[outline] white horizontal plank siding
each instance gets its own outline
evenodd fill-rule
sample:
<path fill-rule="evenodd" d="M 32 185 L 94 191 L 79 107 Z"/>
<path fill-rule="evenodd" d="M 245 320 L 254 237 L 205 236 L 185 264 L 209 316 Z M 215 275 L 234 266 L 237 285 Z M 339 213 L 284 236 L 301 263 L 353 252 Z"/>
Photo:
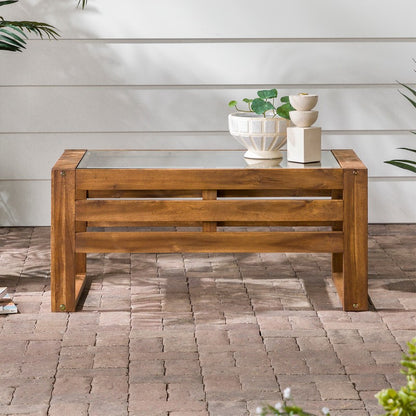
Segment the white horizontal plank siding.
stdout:
<path fill-rule="evenodd" d="M 2 144 L 2 154 L 0 154 L 0 178 L 11 180 L 25 180 L 29 179 L 44 180 L 49 178 L 51 168 L 65 149 L 80 149 L 84 148 L 95 149 L 184 149 L 238 150 L 244 148 L 228 133 L 208 134 L 179 132 L 181 133 L 102 133 L 82 134 L 74 133 L 64 134 L 60 133 L 42 134 L 6 134 L 0 135 L 0 140 Z M 20 159 L 25 163 L 16 163 Z M 32 154 L 38 154 L 35 159 Z"/>
<path fill-rule="evenodd" d="M 108 87 L 0 87 L 0 113 L 2 129 L 6 132 L 54 132 L 163 131 L 225 131 L 227 127 L 227 115 L 230 111 L 227 104 L 230 99 L 239 99 L 255 95 L 255 90 L 200 88 L 159 89 L 130 86 L 122 87 Z M 397 92 L 396 88 L 384 87 L 370 88 L 366 87 L 342 88 L 307 88 L 308 92 L 319 94 L 319 125 L 328 130 L 407 130 L 416 129 L 415 111 Z M 298 93 L 299 89 L 280 88 L 281 95 Z"/>
<path fill-rule="evenodd" d="M 416 3 L 412 0 L 367 0 L 357 3 L 348 1 L 320 0 L 297 0 L 286 2 L 267 0 L 260 3 L 250 0 L 168 0 L 148 1 L 126 0 L 121 1 L 107 0 L 90 0 L 88 10 L 84 11 L 75 9 L 74 2 L 59 0 L 26 0 L 19 4 L 19 8 L 10 9 L 10 16 L 28 19 L 38 16 L 60 28 L 63 35 L 68 38 L 126 38 L 130 39 L 145 38 L 198 38 L 323 38 L 334 37 L 338 38 L 353 37 L 414 37 L 414 17 L 416 13 Z"/>
<path fill-rule="evenodd" d="M 0 180 L 0 222 L 2 226 L 17 226 L 50 225 L 50 182 L 46 180 L 42 181 L 31 180 L 19 181 L 8 181 Z"/>
<path fill-rule="evenodd" d="M 21 54 L 0 54 L 0 66 L 2 70 L 0 85 L 67 85 L 94 85 L 201 86 L 282 85 L 349 85 L 378 84 L 399 86 L 394 81 L 413 83 L 412 58 L 416 56 L 413 42 L 339 42 L 335 41 L 255 43 L 250 42 L 238 43 L 135 43 L 129 42 L 68 40 L 46 41 L 32 41 L 27 51 Z M 15 67 L 25 67 L 27 71 L 15 71 Z"/>
<path fill-rule="evenodd" d="M 369 222 L 374 223 L 412 223 L 416 222 L 416 211 L 414 202 L 416 199 L 416 190 L 414 178 L 400 179 L 395 178 L 385 179 L 370 178 L 369 183 Z"/>
<path fill-rule="evenodd" d="M 228 100 L 254 96 L 258 88 L 278 87 L 280 95 L 308 92 L 319 94 L 317 125 L 323 128 L 323 148 L 353 148 L 369 169 L 369 222 L 416 222 L 416 212 L 414 208 L 416 175 L 383 163 L 389 159 L 413 156 L 397 147 L 416 147 L 416 136 L 408 132 L 416 129 L 416 111 L 399 93 L 399 81 L 415 86 L 416 32 L 414 28 L 415 0 L 368 0 L 358 3 L 329 0 L 295 0 L 284 3 L 274 0 L 257 3 L 250 0 L 161 0 L 150 2 L 131 0 L 89 0 L 86 10 L 76 8 L 76 0 L 24 0 L 1 8 L 1 15 L 10 20 L 34 20 L 47 22 L 57 27 L 62 36 L 57 40 L 42 40 L 32 36 L 24 53 L 0 52 L 0 225 L 48 225 L 50 220 L 50 169 L 65 148 L 206 149 L 242 149 L 227 131 Z"/>

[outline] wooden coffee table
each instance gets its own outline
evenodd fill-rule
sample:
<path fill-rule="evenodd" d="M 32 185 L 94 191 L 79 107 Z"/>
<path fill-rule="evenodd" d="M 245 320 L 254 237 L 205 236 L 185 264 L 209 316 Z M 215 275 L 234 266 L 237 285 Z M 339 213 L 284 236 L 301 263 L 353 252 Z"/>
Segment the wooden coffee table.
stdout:
<path fill-rule="evenodd" d="M 211 252 L 261 252 L 332 253 L 332 276 L 344 309 L 348 311 L 368 310 L 367 277 L 368 260 L 367 231 L 367 169 L 352 150 L 323 151 L 321 163 L 304 165 L 286 162 L 244 160 L 242 151 L 200 151 L 66 150 L 52 170 L 51 277 L 52 311 L 74 311 L 85 284 L 87 253 L 129 252 L 140 253 Z M 158 231 L 158 227 L 181 226 L 181 231 Z M 272 227 L 262 231 L 257 227 Z M 122 232 L 119 227 L 128 227 Z"/>

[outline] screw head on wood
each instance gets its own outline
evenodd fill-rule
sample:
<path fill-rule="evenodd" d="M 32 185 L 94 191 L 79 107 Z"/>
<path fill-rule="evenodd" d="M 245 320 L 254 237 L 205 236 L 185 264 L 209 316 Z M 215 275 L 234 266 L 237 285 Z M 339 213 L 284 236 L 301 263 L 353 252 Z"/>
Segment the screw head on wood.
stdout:
<path fill-rule="evenodd" d="M 60 174 L 62 176 L 66 176 L 66 172 L 65 171 L 61 171 Z"/>
<path fill-rule="evenodd" d="M 355 303 L 352 305 L 354 309 L 358 309 L 359 305 L 358 303 Z"/>
<path fill-rule="evenodd" d="M 359 171 L 358 173 L 358 170 L 353 170 L 353 174 L 356 175 L 358 175 Z"/>
<path fill-rule="evenodd" d="M 66 309 L 66 305 L 65 304 L 61 304 L 59 308 L 60 308 L 61 311 L 65 311 Z"/>

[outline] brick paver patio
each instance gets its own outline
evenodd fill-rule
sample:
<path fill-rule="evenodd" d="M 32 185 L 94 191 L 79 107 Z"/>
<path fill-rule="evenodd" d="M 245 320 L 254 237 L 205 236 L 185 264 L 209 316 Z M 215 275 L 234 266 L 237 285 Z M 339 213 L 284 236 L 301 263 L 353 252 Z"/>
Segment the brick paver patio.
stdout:
<path fill-rule="evenodd" d="M 254 415 L 257 406 L 279 401 L 284 388 L 290 386 L 296 401 L 310 411 L 318 412 L 325 405 L 331 410 L 331 415 L 354 416 L 382 414 L 374 396 L 377 391 L 388 386 L 398 387 L 404 383 L 404 377 L 399 374 L 399 361 L 408 341 L 416 334 L 416 225 L 370 225 L 369 256 L 371 312 L 343 313 L 330 276 L 330 255 L 254 254 L 93 255 L 88 259 L 89 286 L 78 313 L 50 313 L 49 260 L 49 228 L 0 228 L 0 286 L 8 286 L 20 311 L 18 315 L 0 316 L 0 415 L 107 416 L 233 416 Z"/>

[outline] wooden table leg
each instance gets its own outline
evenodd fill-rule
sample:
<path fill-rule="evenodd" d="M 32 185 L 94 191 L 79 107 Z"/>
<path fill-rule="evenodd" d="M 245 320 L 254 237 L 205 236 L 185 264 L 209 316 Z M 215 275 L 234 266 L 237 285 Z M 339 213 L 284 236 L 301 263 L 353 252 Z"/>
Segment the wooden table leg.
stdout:
<path fill-rule="evenodd" d="M 343 270 L 343 253 L 332 253 L 332 271 L 333 275 L 338 274 L 342 274 Z M 342 190 L 333 190 L 332 193 L 332 199 L 335 199 L 342 200 L 343 194 Z M 342 223 L 335 225 L 332 226 L 332 231 L 343 231 Z"/>
<path fill-rule="evenodd" d="M 76 290 L 76 273 L 84 267 L 82 263 L 82 258 L 78 256 L 78 266 L 77 263 L 77 257 L 75 253 L 75 235 L 76 231 L 75 214 L 76 185 L 75 168 L 86 151 L 70 150 L 65 152 L 52 169 L 51 178 L 52 190 L 51 233 L 51 310 L 54 312 L 66 312 L 75 311 L 77 299 Z"/>
<path fill-rule="evenodd" d="M 367 170 L 363 169 L 346 169 L 344 172 L 344 227 L 343 225 L 344 237 L 343 270 L 343 302 L 344 310 L 349 311 L 361 311 L 368 310 L 368 224 L 367 177 Z"/>
<path fill-rule="evenodd" d="M 75 253 L 75 171 L 57 170 L 52 172 L 52 211 L 51 234 L 51 308 L 53 312 L 64 311 L 75 311 L 75 276 L 76 272 Z"/>

